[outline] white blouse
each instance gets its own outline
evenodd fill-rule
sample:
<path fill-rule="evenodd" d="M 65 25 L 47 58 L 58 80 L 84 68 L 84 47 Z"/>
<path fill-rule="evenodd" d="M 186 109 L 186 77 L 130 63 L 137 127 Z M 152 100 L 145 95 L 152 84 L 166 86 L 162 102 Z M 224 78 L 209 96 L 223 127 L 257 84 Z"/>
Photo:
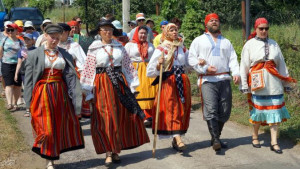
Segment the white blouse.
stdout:
<path fill-rule="evenodd" d="M 58 55 L 58 57 L 52 64 L 50 61 L 48 57 L 48 55 L 47 57 L 45 53 L 45 68 L 48 68 L 53 69 L 51 68 L 55 69 L 62 70 L 66 67 L 65 66 L 66 63 L 62 55 L 61 54 L 60 52 Z"/>
<path fill-rule="evenodd" d="M 244 90 L 245 89 L 249 89 L 248 84 L 248 75 L 251 71 L 251 67 L 259 63 L 264 61 L 265 53 L 265 42 L 253 38 L 246 42 L 243 48 L 241 56 L 241 68 L 240 66 L 241 81 L 240 88 Z M 253 94 L 260 95 L 274 95 L 283 94 L 283 87 L 289 87 L 289 82 L 282 81 L 278 78 L 269 73 L 267 70 L 263 69 L 263 75 L 266 88 L 252 92 Z M 276 64 L 276 68 L 281 76 L 289 76 L 289 74 L 282 53 L 278 44 L 272 39 L 268 39 L 269 53 L 268 60 L 272 60 Z"/>
<path fill-rule="evenodd" d="M 86 58 L 86 54 L 84 52 L 82 48 L 78 43 L 73 41 L 73 40 L 69 38 L 66 42 L 62 43 L 59 43 L 59 47 L 66 49 L 67 52 L 71 55 L 72 55 L 73 59 L 76 63 L 76 67 L 77 67 L 79 72 L 81 72 L 82 71 L 84 67 L 84 63 Z"/>
<path fill-rule="evenodd" d="M 158 60 L 161 56 L 162 55 L 162 51 L 159 49 L 155 49 L 155 50 L 150 60 L 148 65 L 147 66 L 147 76 L 150 77 L 154 77 L 159 76 L 159 72 L 156 68 L 158 64 Z M 175 50 L 174 55 L 174 59 L 173 66 L 182 66 L 187 67 L 189 66 L 188 61 L 188 53 L 187 49 L 185 52 L 184 49 L 181 47 L 179 47 Z M 164 50 L 170 50 L 166 47 L 164 47 Z M 165 60 L 167 56 L 166 54 L 165 54 L 164 55 Z"/>
<path fill-rule="evenodd" d="M 132 62 L 142 62 L 142 58 L 141 57 L 138 49 L 138 45 L 136 43 L 130 42 L 125 45 L 125 50 L 127 51 L 128 55 L 130 58 Z M 148 43 L 148 58 L 143 61 L 148 62 L 149 62 L 151 57 L 153 54 L 155 49 L 152 43 Z"/>

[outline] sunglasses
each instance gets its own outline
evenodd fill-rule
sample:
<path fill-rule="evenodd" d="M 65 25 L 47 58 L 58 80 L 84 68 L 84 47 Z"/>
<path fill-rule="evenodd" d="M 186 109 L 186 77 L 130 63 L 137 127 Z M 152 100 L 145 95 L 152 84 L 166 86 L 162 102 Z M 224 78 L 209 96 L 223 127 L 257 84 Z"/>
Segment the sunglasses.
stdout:
<path fill-rule="evenodd" d="M 10 32 L 14 32 L 16 30 L 14 29 L 8 29 L 5 31 Z"/>
<path fill-rule="evenodd" d="M 261 31 L 265 30 L 266 31 L 270 30 L 269 29 L 269 27 L 259 27 L 257 28 Z"/>
<path fill-rule="evenodd" d="M 27 27 L 23 29 L 26 31 L 27 30 L 34 30 L 34 28 L 32 27 Z"/>
<path fill-rule="evenodd" d="M 137 22 L 144 22 L 146 20 L 144 19 L 140 19 L 142 20 L 137 20 Z"/>
<path fill-rule="evenodd" d="M 71 29 L 77 29 L 79 27 L 75 26 L 72 26 Z"/>
<path fill-rule="evenodd" d="M 78 21 L 77 20 L 78 24 L 82 24 L 82 21 Z"/>

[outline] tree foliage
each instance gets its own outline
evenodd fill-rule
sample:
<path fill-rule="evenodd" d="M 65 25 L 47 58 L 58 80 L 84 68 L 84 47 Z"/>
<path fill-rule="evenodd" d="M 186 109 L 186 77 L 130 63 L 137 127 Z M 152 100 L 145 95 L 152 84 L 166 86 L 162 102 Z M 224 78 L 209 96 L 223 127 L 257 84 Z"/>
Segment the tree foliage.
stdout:
<path fill-rule="evenodd" d="M 52 9 L 53 8 L 55 4 L 55 0 L 28 0 L 28 6 L 31 7 L 37 7 L 43 14 L 47 11 Z"/>

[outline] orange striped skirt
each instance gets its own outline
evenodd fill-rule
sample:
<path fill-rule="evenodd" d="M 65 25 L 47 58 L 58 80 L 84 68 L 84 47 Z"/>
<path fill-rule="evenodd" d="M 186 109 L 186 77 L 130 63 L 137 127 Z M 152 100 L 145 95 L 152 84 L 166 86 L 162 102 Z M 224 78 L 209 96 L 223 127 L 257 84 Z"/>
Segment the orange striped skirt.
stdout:
<path fill-rule="evenodd" d="M 91 116 L 91 133 L 95 149 L 97 154 L 99 154 L 107 152 L 120 153 L 121 150 L 133 148 L 149 142 L 149 138 L 144 126 L 143 121 L 135 114 L 130 113 L 120 102 L 107 73 L 99 73 L 101 74 L 96 74 L 95 81 L 94 80 L 95 88 L 94 92 L 95 94 L 93 109 Z M 126 83 L 124 75 L 123 74 L 123 78 Z M 121 84 L 120 86 L 121 90 L 123 88 Z"/>
<path fill-rule="evenodd" d="M 32 117 L 31 123 L 33 128 L 33 133 L 35 138 L 32 150 L 43 158 L 51 160 L 55 160 L 59 159 L 59 155 L 64 152 L 77 149 L 84 148 L 84 142 L 80 125 L 75 113 L 72 103 L 68 95 L 66 85 L 62 78 L 62 74 L 60 70 L 54 70 L 53 74 L 49 76 L 49 69 L 45 69 L 42 79 L 37 82 L 32 93 L 32 99 L 31 103 L 30 110 Z"/>
<path fill-rule="evenodd" d="M 176 84 L 175 75 L 172 75 L 162 82 L 160 101 L 159 116 L 157 133 L 161 135 L 165 135 L 182 134 L 186 133 L 189 126 L 191 107 L 191 93 L 190 82 L 186 74 L 182 74 L 184 91 L 185 102 L 186 103 L 182 104 Z M 153 121 L 156 117 L 156 109 L 158 94 L 157 95 L 154 103 L 153 114 Z M 153 122 L 152 128 L 154 134 L 155 123 Z"/>

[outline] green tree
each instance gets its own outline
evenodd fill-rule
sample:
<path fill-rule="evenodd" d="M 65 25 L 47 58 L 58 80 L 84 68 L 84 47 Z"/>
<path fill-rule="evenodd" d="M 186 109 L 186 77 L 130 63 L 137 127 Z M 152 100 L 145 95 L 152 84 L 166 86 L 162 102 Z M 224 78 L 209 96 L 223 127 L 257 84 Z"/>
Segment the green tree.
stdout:
<path fill-rule="evenodd" d="M 53 8 L 55 4 L 55 0 L 28 0 L 28 6 L 31 7 L 37 7 L 44 15 L 45 13 L 45 12 L 50 10 L 53 9 Z"/>

